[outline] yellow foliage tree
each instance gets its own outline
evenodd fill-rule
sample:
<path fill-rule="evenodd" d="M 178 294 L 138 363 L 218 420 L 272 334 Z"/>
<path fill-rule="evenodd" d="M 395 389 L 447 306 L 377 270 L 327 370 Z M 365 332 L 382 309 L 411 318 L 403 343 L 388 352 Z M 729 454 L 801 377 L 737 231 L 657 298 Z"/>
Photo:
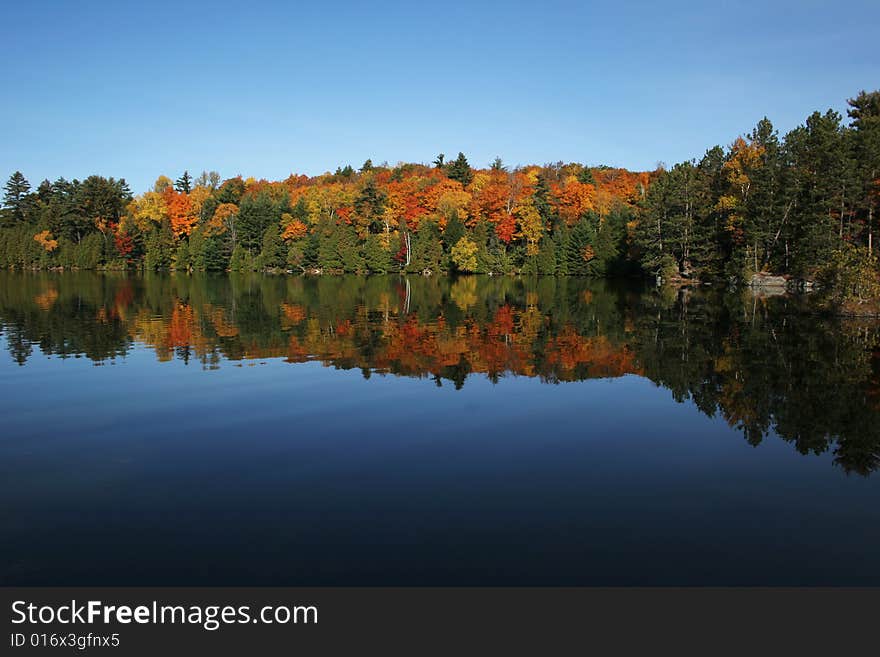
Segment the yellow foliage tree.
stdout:
<path fill-rule="evenodd" d="M 544 233 L 544 228 L 543 221 L 540 214 L 535 206 L 533 198 L 530 196 L 522 199 L 518 205 L 514 208 L 514 214 L 518 220 L 519 230 L 516 236 L 525 239 L 526 245 L 526 253 L 530 256 L 536 255 L 539 251 L 539 242 Z"/>
<path fill-rule="evenodd" d="M 477 268 L 477 257 L 478 248 L 476 244 L 465 236 L 460 239 L 453 247 L 451 251 L 452 259 L 460 271 L 469 272 L 475 272 Z"/>
<path fill-rule="evenodd" d="M 203 186 L 197 186 L 188 194 L 191 210 L 195 216 L 201 218 L 205 202 L 211 197 L 212 191 L 209 187 Z"/>
<path fill-rule="evenodd" d="M 230 231 L 234 236 L 235 226 L 235 218 L 237 217 L 239 210 L 238 206 L 232 203 L 221 203 L 215 210 L 211 218 L 207 223 L 205 229 L 206 234 L 211 235 L 218 235 Z"/>
<path fill-rule="evenodd" d="M 173 188 L 173 181 L 168 177 L 164 175 L 160 175 L 155 182 L 153 187 L 153 191 L 160 194 L 164 193 L 168 189 Z"/>
<path fill-rule="evenodd" d="M 150 191 L 134 199 L 128 206 L 128 219 L 140 230 L 144 232 L 148 231 L 154 224 L 160 223 L 168 217 L 168 210 L 165 199 L 163 194 L 155 191 Z"/>

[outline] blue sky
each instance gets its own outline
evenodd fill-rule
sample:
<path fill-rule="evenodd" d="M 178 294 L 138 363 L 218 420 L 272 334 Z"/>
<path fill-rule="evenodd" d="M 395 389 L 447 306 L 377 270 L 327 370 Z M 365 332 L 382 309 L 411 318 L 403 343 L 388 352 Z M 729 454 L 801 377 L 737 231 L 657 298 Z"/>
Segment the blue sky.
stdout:
<path fill-rule="evenodd" d="M 474 165 L 485 166 L 498 154 L 509 164 L 579 161 L 644 169 L 701 155 L 709 145 L 729 143 L 767 114 L 782 133 L 799 124 L 813 109 L 845 109 L 845 98 L 880 86 L 880 2 L 576 2 L 344 2 L 59 2 L 7 3 L 0 22 L 0 54 L 3 62 L 0 113 L 0 177 L 19 169 L 34 183 L 46 177 L 82 178 L 91 173 L 126 177 L 135 192 L 143 191 L 159 175 L 215 169 L 225 177 L 240 174 L 277 179 L 293 172 L 315 175 L 344 163 L 429 161 L 440 151 L 452 156 L 462 149 Z"/>

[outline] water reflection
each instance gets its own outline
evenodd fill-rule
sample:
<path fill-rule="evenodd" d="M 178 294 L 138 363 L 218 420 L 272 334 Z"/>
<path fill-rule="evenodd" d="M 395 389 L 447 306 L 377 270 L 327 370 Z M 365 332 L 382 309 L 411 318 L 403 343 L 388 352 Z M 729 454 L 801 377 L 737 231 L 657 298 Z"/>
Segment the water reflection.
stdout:
<path fill-rule="evenodd" d="M 676 402 L 691 399 L 702 414 L 721 416 L 755 446 L 774 432 L 804 454 L 831 451 L 844 471 L 868 474 L 880 465 L 880 355 L 876 322 L 828 319 L 806 313 L 796 298 L 765 299 L 707 291 L 640 290 L 627 286 L 573 279 L 399 277 L 131 276 L 82 273 L 28 274 L 1 272 L 0 277 L 0 322 L 12 361 L 24 367 L 37 351 L 62 358 L 85 357 L 99 364 L 118 362 L 134 349 L 149 348 L 159 361 L 177 359 L 209 371 L 253 359 L 282 358 L 291 363 L 318 361 L 329 367 L 361 370 L 365 378 L 379 374 L 431 378 L 439 385 L 465 386 L 468 375 L 482 375 L 496 382 L 509 375 L 534 377 L 549 384 L 636 374 L 670 390 Z"/>

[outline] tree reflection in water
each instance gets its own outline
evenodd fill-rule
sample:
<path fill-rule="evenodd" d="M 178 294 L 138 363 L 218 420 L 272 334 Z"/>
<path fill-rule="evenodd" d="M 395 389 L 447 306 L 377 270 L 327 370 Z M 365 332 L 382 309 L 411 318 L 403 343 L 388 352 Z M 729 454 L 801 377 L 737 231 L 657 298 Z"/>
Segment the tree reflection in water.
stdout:
<path fill-rule="evenodd" d="M 635 374 L 668 389 L 678 403 L 690 399 L 704 415 L 720 415 L 755 446 L 773 432 L 804 454 L 833 450 L 835 462 L 846 471 L 868 475 L 880 464 L 880 353 L 877 324 L 867 320 L 843 320 L 806 313 L 799 298 L 758 298 L 748 293 L 655 289 L 570 278 L 318 277 L 55 274 L 0 273 L 0 322 L 12 361 L 24 367 L 37 349 L 46 355 L 89 358 L 97 364 L 118 360 L 136 347 L 152 349 L 160 361 L 175 359 L 210 370 L 244 359 L 282 358 L 291 363 L 318 361 L 329 367 L 361 370 L 366 379 L 375 374 L 424 377 L 462 389 L 469 374 L 482 375 L 494 382 L 511 375 L 534 377 L 551 384 Z"/>

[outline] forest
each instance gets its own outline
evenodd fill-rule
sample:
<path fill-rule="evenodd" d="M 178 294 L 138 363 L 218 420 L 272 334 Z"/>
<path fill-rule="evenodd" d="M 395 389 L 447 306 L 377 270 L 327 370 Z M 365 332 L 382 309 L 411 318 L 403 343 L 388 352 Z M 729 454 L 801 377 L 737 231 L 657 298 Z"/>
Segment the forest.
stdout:
<path fill-rule="evenodd" d="M 20 171 L 12 174 L 5 186 L 0 231 L 0 267 L 20 269 L 126 269 L 194 271 L 259 271 L 321 273 L 457 273 L 601 276 L 647 276 L 668 282 L 750 283 L 756 273 L 774 273 L 794 283 L 816 282 L 840 302 L 859 303 L 880 297 L 874 233 L 880 187 L 880 91 L 862 92 L 848 100 L 847 119 L 834 110 L 812 113 L 803 123 L 781 137 L 767 118 L 726 147 L 714 146 L 697 159 L 646 172 L 571 163 L 507 167 L 499 157 L 486 168 L 473 168 L 463 153 L 452 159 L 439 154 L 431 164 L 374 164 L 369 159 L 357 170 L 349 164 L 315 178 L 297 174 L 276 182 L 238 176 L 224 180 L 213 170 L 194 177 L 186 171 L 175 180 L 160 175 L 151 189 L 135 197 L 124 179 L 92 175 L 82 180 L 44 180 L 34 188 Z"/>

